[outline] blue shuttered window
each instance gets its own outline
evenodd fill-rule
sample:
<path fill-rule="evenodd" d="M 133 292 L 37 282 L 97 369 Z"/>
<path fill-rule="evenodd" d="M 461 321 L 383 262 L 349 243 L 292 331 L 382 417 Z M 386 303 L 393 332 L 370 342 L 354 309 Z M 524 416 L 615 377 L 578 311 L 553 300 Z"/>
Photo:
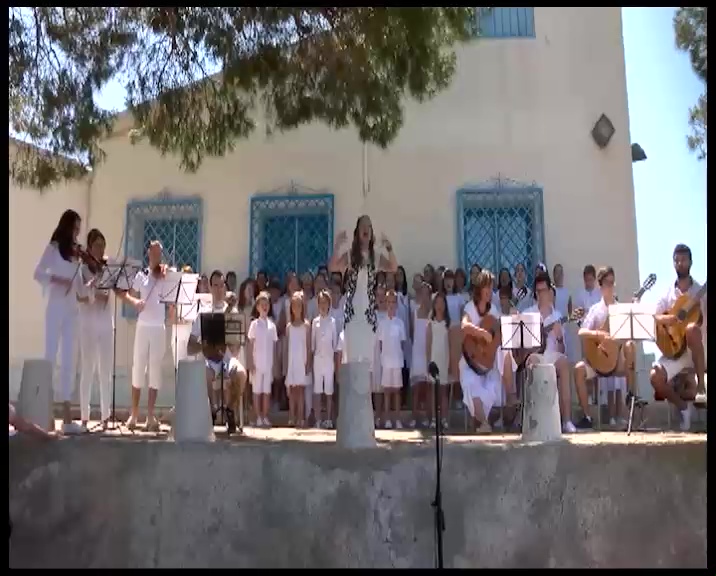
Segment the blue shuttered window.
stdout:
<path fill-rule="evenodd" d="M 294 270 L 300 273 L 308 271 L 315 272 L 318 267 L 327 263 L 331 253 L 333 241 L 333 195 L 293 195 L 289 196 L 264 196 L 251 198 L 250 268 L 252 276 L 259 270 L 265 270 L 270 276 L 282 279 L 288 270 Z"/>
<path fill-rule="evenodd" d="M 164 250 L 164 262 L 178 268 L 189 264 L 195 272 L 201 272 L 202 218 L 202 198 L 176 198 L 168 197 L 163 199 L 130 202 L 127 207 L 126 256 L 140 260 L 147 266 L 147 249 L 151 241 L 158 240 L 162 243 Z M 127 318 L 136 318 L 134 308 L 124 305 L 122 314 Z"/>
<path fill-rule="evenodd" d="M 478 11 L 478 35 L 487 38 L 516 38 L 520 37 L 535 38 L 534 7 L 480 7 Z"/>
<path fill-rule="evenodd" d="M 458 211 L 459 249 L 461 265 L 467 269 L 476 263 L 498 275 L 500 268 L 507 267 L 513 275 L 517 263 L 524 263 L 530 283 L 535 266 L 544 259 L 544 236 L 542 190 L 535 186 L 527 186 L 508 181 L 499 180 L 458 191 Z"/>

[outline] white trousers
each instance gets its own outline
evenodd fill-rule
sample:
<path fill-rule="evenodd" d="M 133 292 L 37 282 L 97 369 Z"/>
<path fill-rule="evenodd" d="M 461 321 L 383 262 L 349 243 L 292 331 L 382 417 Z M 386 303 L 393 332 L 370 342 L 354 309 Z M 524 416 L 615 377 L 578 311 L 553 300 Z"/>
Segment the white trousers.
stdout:
<path fill-rule="evenodd" d="M 110 401 L 113 358 L 113 334 L 111 325 L 99 324 L 92 318 L 83 318 L 80 323 L 81 329 L 81 364 L 80 399 L 81 419 L 85 421 L 89 420 L 90 412 L 91 391 L 95 373 L 97 370 L 99 385 L 99 391 L 101 414 L 101 420 L 107 420 L 110 415 Z"/>
<path fill-rule="evenodd" d="M 50 297 L 47 304 L 45 318 L 45 358 L 50 361 L 53 367 L 53 373 L 57 360 L 57 352 L 61 344 L 60 363 L 59 396 L 61 402 L 71 402 L 75 376 L 75 365 L 77 314 L 77 306 L 65 299 L 59 300 Z"/>
<path fill-rule="evenodd" d="M 161 389 L 162 369 L 162 362 L 166 348 L 164 325 L 156 326 L 142 324 L 138 323 L 136 327 L 133 353 L 132 386 L 138 389 L 143 389 L 147 372 L 149 376 L 149 388 L 156 390 Z"/>

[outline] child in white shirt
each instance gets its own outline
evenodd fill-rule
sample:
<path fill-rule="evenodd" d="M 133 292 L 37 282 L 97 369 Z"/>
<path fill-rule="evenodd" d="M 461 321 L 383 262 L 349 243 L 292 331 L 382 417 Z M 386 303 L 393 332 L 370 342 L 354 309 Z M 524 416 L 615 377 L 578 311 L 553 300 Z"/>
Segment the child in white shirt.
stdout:
<path fill-rule="evenodd" d="M 331 303 L 331 294 L 325 289 L 318 292 L 317 301 L 318 316 L 312 320 L 311 337 L 311 347 L 313 355 L 313 391 L 314 395 L 313 406 L 315 417 L 315 428 L 325 427 L 329 429 L 333 427 L 332 416 L 332 400 L 334 389 L 335 354 L 337 343 L 337 334 L 335 321 L 329 314 Z M 322 422 L 322 399 L 324 395 L 326 400 L 326 419 Z"/>
<path fill-rule="evenodd" d="M 310 325 L 306 318 L 306 309 L 303 292 L 295 291 L 290 298 L 288 320 L 284 342 L 284 349 L 286 386 L 289 394 L 289 426 L 295 425 L 300 428 L 305 427 L 306 414 L 305 409 L 305 391 L 310 375 L 311 356 L 310 351 Z"/>
<path fill-rule="evenodd" d="M 385 397 L 387 416 L 384 426 L 387 429 L 393 428 L 393 421 L 396 429 L 402 429 L 402 424 L 399 418 L 400 404 L 400 394 L 402 386 L 402 369 L 404 364 L 403 345 L 406 335 L 402 320 L 397 317 L 398 297 L 395 290 L 389 290 L 386 295 L 387 301 L 387 314 L 378 327 L 378 340 L 380 348 L 381 374 L 381 383 Z"/>
<path fill-rule="evenodd" d="M 378 338 L 375 338 L 374 345 L 374 355 L 371 380 L 371 388 L 373 396 L 375 427 L 377 428 L 382 424 L 384 408 L 384 399 L 382 383 L 382 371 L 380 347 Z M 377 330 L 379 330 L 381 324 L 387 317 L 387 311 L 386 288 L 382 283 L 376 286 L 376 308 Z"/>
<path fill-rule="evenodd" d="M 255 409 L 257 416 L 257 426 L 262 427 L 271 427 L 268 417 L 273 377 L 274 354 L 275 344 L 278 339 L 276 326 L 269 316 L 269 312 L 271 305 L 269 292 L 263 291 L 258 296 L 256 300 L 256 307 L 259 317 L 251 322 L 248 332 L 248 344 L 246 356 L 251 379 Z"/>
<path fill-rule="evenodd" d="M 435 363 L 438 368 L 438 372 L 440 383 L 439 397 L 442 428 L 446 430 L 448 426 L 448 412 L 449 392 L 451 381 L 448 374 L 449 358 L 449 337 L 448 326 L 452 326 L 452 316 L 453 310 L 451 310 L 445 294 L 437 293 L 433 299 L 430 320 L 427 329 L 428 360 Z M 435 425 L 435 411 L 430 425 Z"/>

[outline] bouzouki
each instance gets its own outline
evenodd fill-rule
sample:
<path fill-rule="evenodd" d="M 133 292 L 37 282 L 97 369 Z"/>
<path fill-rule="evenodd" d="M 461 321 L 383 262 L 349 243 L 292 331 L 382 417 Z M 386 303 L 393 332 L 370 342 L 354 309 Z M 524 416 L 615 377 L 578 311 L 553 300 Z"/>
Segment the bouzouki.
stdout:
<path fill-rule="evenodd" d="M 692 296 L 687 293 L 681 295 L 666 314 L 677 316 L 677 322 L 668 326 L 661 323 L 656 323 L 656 342 L 659 349 L 666 358 L 675 360 L 682 356 L 687 349 L 686 332 L 688 325 L 695 323 L 701 323 L 702 317 L 700 302 L 707 290 L 707 282 Z"/>
<path fill-rule="evenodd" d="M 610 338 L 606 338 L 603 340 L 590 339 L 585 340 L 583 344 L 584 356 L 587 362 L 598 375 L 604 377 L 608 377 L 614 374 L 618 366 L 621 350 L 622 343 Z M 646 292 L 652 288 L 656 281 L 656 274 L 650 274 L 646 279 L 641 287 L 633 296 L 633 301 L 638 302 Z M 609 317 L 598 330 L 609 333 Z"/>
<path fill-rule="evenodd" d="M 489 332 L 492 336 L 492 340 L 488 343 L 481 339 L 470 335 L 465 335 L 462 347 L 463 356 L 469 368 L 480 375 L 486 374 L 493 368 L 496 355 L 498 349 L 501 345 L 501 338 L 499 338 L 500 319 L 489 313 L 489 310 L 480 322 L 480 327 Z M 514 302 L 518 301 L 526 295 L 527 289 L 523 286 L 516 295 Z"/>

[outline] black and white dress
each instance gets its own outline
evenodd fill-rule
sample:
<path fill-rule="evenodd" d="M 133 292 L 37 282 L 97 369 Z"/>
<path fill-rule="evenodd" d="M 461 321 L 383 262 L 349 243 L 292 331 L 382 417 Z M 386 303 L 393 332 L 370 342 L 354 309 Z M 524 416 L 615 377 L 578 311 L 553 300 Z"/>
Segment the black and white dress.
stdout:
<path fill-rule="evenodd" d="M 375 293 L 376 281 L 376 272 L 375 265 L 364 255 L 363 262 L 368 262 L 359 266 L 351 265 L 346 271 L 346 294 L 344 312 L 344 332 L 343 355 L 345 362 L 373 362 L 376 329 L 377 323 Z"/>

